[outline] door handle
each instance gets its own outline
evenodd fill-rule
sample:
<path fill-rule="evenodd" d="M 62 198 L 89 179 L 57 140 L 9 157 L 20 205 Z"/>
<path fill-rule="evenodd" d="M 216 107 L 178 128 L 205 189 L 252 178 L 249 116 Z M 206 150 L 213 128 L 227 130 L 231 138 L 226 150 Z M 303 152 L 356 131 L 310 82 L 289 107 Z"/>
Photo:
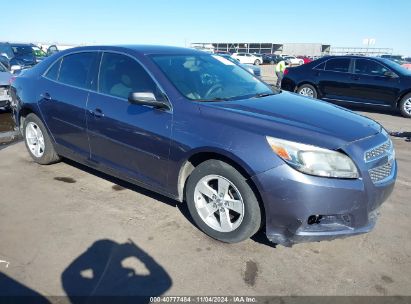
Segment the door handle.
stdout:
<path fill-rule="evenodd" d="M 104 114 L 101 109 L 96 108 L 95 110 L 89 110 L 89 113 L 93 116 L 99 118 L 104 117 Z"/>
<path fill-rule="evenodd" d="M 359 80 L 359 76 L 352 76 L 351 78 L 354 80 Z"/>
<path fill-rule="evenodd" d="M 49 93 L 45 92 L 45 93 L 40 94 L 40 96 L 42 99 L 51 100 L 52 99 Z"/>

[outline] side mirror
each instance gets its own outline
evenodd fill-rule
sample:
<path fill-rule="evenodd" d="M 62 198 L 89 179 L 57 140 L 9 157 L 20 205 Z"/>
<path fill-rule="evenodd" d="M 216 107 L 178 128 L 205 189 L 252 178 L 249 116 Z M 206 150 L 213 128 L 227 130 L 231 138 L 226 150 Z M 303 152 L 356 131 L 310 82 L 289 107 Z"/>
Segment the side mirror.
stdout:
<path fill-rule="evenodd" d="M 131 92 L 128 97 L 128 101 L 133 104 L 144 105 L 145 105 L 160 109 L 170 109 L 169 104 L 163 101 L 156 100 L 155 95 L 151 92 Z"/>
<path fill-rule="evenodd" d="M 389 78 L 395 78 L 399 77 L 393 72 L 391 71 L 387 71 L 384 73 L 384 77 L 385 76 Z"/>

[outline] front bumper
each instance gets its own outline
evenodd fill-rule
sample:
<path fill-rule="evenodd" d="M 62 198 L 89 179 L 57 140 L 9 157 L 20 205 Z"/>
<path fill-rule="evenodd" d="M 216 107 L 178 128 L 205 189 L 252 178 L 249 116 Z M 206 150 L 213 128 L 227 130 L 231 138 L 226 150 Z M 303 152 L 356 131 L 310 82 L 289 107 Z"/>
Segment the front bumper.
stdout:
<path fill-rule="evenodd" d="M 266 222 L 266 234 L 269 240 L 275 243 L 290 246 L 297 243 L 337 239 L 369 232 L 375 225 L 379 207 L 389 196 L 393 190 L 398 167 L 394 160 L 391 175 L 381 183 L 375 185 L 365 173 L 361 171 L 363 176 L 359 179 L 337 179 L 312 176 L 297 171 L 285 164 L 257 175 L 251 178 L 258 188 L 265 208 Z"/>

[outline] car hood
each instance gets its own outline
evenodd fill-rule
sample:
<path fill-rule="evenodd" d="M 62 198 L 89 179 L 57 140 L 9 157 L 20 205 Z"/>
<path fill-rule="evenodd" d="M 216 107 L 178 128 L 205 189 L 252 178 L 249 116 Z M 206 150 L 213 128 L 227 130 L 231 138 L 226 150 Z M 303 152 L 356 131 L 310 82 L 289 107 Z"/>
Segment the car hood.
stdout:
<path fill-rule="evenodd" d="M 2 86 L 9 85 L 9 81 L 12 76 L 9 72 L 0 72 L 0 86 Z"/>
<path fill-rule="evenodd" d="M 225 125 L 248 130 L 266 136 L 270 136 L 318 146 L 330 149 L 338 149 L 351 142 L 375 135 L 381 131 L 381 126 L 373 120 L 334 105 L 318 100 L 283 91 L 279 94 L 266 97 L 232 101 L 202 103 L 200 109 L 203 115 L 209 116 L 209 120 L 217 120 Z"/>

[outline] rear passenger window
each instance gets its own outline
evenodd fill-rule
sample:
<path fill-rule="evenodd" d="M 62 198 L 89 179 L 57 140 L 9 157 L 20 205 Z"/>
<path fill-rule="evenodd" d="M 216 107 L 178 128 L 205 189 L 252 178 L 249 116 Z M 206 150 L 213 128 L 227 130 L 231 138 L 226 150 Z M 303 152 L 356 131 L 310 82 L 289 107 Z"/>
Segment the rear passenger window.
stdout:
<path fill-rule="evenodd" d="M 52 66 L 48 71 L 45 76 L 46 77 L 52 80 L 57 80 L 60 67 L 62 59 L 60 59 L 52 65 Z"/>
<path fill-rule="evenodd" d="M 132 92 L 151 92 L 155 95 L 157 99 L 163 99 L 162 95 L 157 86 L 141 65 L 133 59 L 124 55 L 112 53 L 104 53 L 103 56 L 100 69 L 99 82 L 99 92 L 118 97 L 127 99 L 129 94 Z"/>
<path fill-rule="evenodd" d="M 329 71 L 340 72 L 349 72 L 350 60 L 349 58 L 334 58 L 336 59 L 331 59 L 327 61 L 325 66 L 325 70 Z"/>
<path fill-rule="evenodd" d="M 89 71 L 91 70 L 95 56 L 95 53 L 91 52 L 84 52 L 65 56 L 61 64 L 58 80 L 63 83 L 66 84 L 82 88 L 88 88 L 89 84 L 87 80 Z"/>
<path fill-rule="evenodd" d="M 384 74 L 389 70 L 382 65 L 372 60 L 362 59 L 357 59 L 356 62 L 355 69 L 355 73 L 362 74 L 364 74 L 374 76 L 384 76 Z"/>

